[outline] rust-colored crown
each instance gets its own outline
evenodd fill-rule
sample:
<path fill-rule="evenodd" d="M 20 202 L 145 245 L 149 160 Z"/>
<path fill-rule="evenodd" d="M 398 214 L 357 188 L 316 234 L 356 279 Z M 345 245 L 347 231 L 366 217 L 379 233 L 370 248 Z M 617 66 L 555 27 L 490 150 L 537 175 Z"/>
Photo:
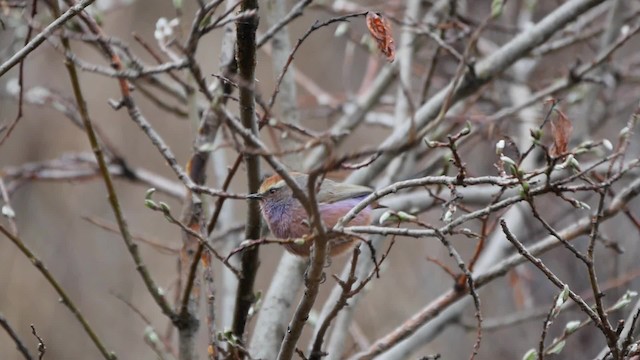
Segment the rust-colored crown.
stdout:
<path fill-rule="evenodd" d="M 266 191 L 274 185 L 280 181 L 282 181 L 282 177 L 281 176 L 276 174 L 265 179 L 262 183 L 259 189 L 259 193 L 265 192 Z"/>
<path fill-rule="evenodd" d="M 263 193 L 264 192 L 283 181 L 282 177 L 280 175 L 276 174 L 274 175 L 269 177 L 264 180 L 259 189 L 259 193 Z M 304 175 L 303 174 L 295 172 L 290 172 L 289 174 L 294 178 L 296 178 L 302 175 Z"/>

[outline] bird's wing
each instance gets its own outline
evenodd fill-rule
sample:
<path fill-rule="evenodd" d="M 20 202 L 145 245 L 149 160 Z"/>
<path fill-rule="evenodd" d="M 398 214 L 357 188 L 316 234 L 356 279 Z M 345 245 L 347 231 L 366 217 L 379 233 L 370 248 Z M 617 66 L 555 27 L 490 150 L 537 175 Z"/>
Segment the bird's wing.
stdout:
<path fill-rule="evenodd" d="M 365 186 L 341 183 L 337 183 L 329 179 L 325 179 L 319 191 L 316 196 L 318 203 L 331 203 L 343 200 L 365 196 L 370 194 L 374 191 L 370 188 Z"/>

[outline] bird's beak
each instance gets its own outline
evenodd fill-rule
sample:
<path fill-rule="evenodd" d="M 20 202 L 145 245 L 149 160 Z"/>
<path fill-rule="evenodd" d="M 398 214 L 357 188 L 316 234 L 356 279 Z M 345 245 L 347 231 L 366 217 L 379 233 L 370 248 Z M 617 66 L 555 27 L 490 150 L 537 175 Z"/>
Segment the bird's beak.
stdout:
<path fill-rule="evenodd" d="M 254 193 L 256 194 L 248 194 L 246 198 L 250 200 L 261 200 L 263 197 L 264 196 L 259 193 Z"/>

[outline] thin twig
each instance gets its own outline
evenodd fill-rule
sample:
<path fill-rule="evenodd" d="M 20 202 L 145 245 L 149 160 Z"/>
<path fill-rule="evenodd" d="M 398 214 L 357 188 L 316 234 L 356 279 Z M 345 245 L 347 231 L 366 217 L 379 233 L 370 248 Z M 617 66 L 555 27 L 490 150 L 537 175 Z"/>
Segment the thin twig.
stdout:
<path fill-rule="evenodd" d="M 7 333 L 11 338 L 15 344 L 17 349 L 22 355 L 25 359 L 30 360 L 34 360 L 28 349 L 15 331 L 8 322 L 6 318 L 0 313 L 0 325 Z"/>
<path fill-rule="evenodd" d="M 15 236 L 8 231 L 5 227 L 0 224 L 0 232 L 6 236 L 30 261 L 38 270 L 43 275 L 47 281 L 54 289 L 60 297 L 62 304 L 66 306 L 80 323 L 83 329 L 106 360 L 116 360 L 117 358 L 113 352 L 108 351 L 102 341 L 82 314 L 79 309 L 67 294 L 64 289 L 39 258 L 35 256 L 19 237 Z"/>
<path fill-rule="evenodd" d="M 564 289 L 567 288 L 569 296 L 574 302 L 576 302 L 583 312 L 589 316 L 597 327 L 604 331 L 604 327 L 597 313 L 578 295 L 569 289 L 567 285 L 560 280 L 557 276 L 546 267 L 539 258 L 534 257 L 524 246 L 521 242 L 517 240 L 513 234 L 509 229 L 505 221 L 501 219 L 500 224 L 506 237 L 517 249 L 520 254 L 544 273 L 549 280 L 560 289 Z"/>
<path fill-rule="evenodd" d="M 23 107 L 24 85 L 24 62 L 26 56 L 20 59 L 19 69 L 18 84 L 19 89 L 18 100 L 18 112 L 13 122 L 9 126 L 6 130 L 6 132 L 0 140 L 0 147 L 7 140 L 23 115 Z M 24 42 L 24 46 L 27 46 L 31 38 L 34 27 L 29 22 L 28 26 L 27 35 Z M 37 0 L 32 0 L 30 18 L 32 19 L 36 16 L 37 10 Z"/>
<path fill-rule="evenodd" d="M 416 332 L 420 328 L 446 309 L 464 297 L 465 293 L 451 289 L 428 304 L 398 327 L 376 341 L 367 349 L 354 355 L 349 359 L 371 359 L 387 351 Z M 476 289 L 483 287 L 497 278 L 505 275 L 512 269 L 528 260 L 524 255 L 515 254 L 497 263 L 475 278 Z M 622 190 L 605 211 L 602 218 L 603 222 L 617 214 L 630 201 L 640 194 L 640 179 L 636 179 Z M 571 240 L 588 233 L 591 228 L 591 219 L 587 217 L 579 220 L 572 225 L 559 232 L 564 239 Z M 533 256 L 538 256 L 545 252 L 550 250 L 561 244 L 554 236 L 548 236 L 532 245 L 526 250 Z M 597 314 L 591 310 L 592 314 L 598 319 Z"/>
<path fill-rule="evenodd" d="M 95 0 L 84 0 L 79 3 L 71 7 L 63 14 L 56 17 L 56 19 L 38 34 L 26 45 L 9 59 L 0 65 L 0 76 L 4 75 L 9 70 L 23 59 L 49 37 L 52 33 L 79 13 L 85 8 L 95 2 Z"/>
<path fill-rule="evenodd" d="M 278 23 L 274 24 L 257 40 L 256 44 L 257 48 L 260 48 L 267 42 L 279 31 L 286 26 L 296 18 L 302 15 L 304 10 L 313 0 L 299 0 L 291 9 L 289 13 L 281 19 Z"/>
<path fill-rule="evenodd" d="M 309 30 L 299 38 L 297 42 L 292 49 L 290 53 L 287 61 L 280 74 L 278 75 L 275 88 L 268 103 L 268 108 L 271 109 L 275 103 L 275 100 L 278 94 L 280 85 L 286 73 L 289 66 L 293 60 L 294 56 L 298 49 L 307 38 L 315 31 L 321 28 L 337 22 L 341 22 L 348 21 L 348 19 L 355 17 L 364 16 L 368 12 L 360 12 L 362 13 L 351 14 L 338 17 L 332 18 L 323 22 L 316 21 Z"/>
<path fill-rule="evenodd" d="M 161 205 L 153 204 L 148 202 L 146 205 L 152 210 L 160 212 L 164 215 L 169 222 L 175 224 L 183 231 L 189 235 L 197 239 L 201 245 L 213 254 L 216 259 L 220 260 L 224 265 L 238 277 L 242 277 L 242 273 L 237 269 L 236 269 L 227 262 L 226 258 L 219 254 L 208 242 L 203 236 L 203 235 L 195 231 L 172 215 L 169 208 L 165 206 Z"/>
<path fill-rule="evenodd" d="M 46 347 L 44 341 L 37 333 L 34 325 L 32 324 L 29 326 L 31 327 L 32 333 L 36 338 L 38 341 L 38 352 L 39 354 L 37 359 L 42 360 L 44 356 L 46 351 Z"/>
<path fill-rule="evenodd" d="M 313 347 L 309 356 L 309 360 L 320 360 L 324 354 L 322 351 L 322 344 L 326 333 L 332 321 L 344 307 L 348 305 L 347 300 L 354 295 L 354 291 L 353 286 L 358 279 L 355 275 L 358 258 L 360 254 L 360 250 L 357 246 L 353 251 L 349 273 L 345 281 L 340 279 L 334 275 L 334 278 L 342 289 L 341 295 L 331 311 L 329 313 L 324 319 L 317 332 L 313 343 Z M 357 287 L 360 289 L 365 285 Z"/>
<path fill-rule="evenodd" d="M 141 258 L 137 245 L 133 241 L 130 234 L 127 222 L 121 208 L 110 173 L 96 134 L 89 116 L 88 109 L 81 89 L 77 72 L 74 64 L 70 62 L 65 62 L 70 78 L 79 113 L 82 119 L 83 124 L 104 181 L 108 195 L 109 202 L 119 227 L 121 234 L 126 246 L 136 265 L 136 268 L 140 274 L 149 292 L 164 314 L 173 320 L 175 318 L 175 314 L 171 307 L 151 276 Z M 120 80 L 120 87 L 127 95 L 129 90 L 125 80 Z M 62 43 L 66 50 L 70 51 L 69 41 L 63 38 Z M 58 10 L 58 6 L 55 1 L 53 4 L 55 10 Z M 119 61 L 119 58 L 114 54 L 113 61 Z M 84 19 L 91 19 L 88 16 Z"/>

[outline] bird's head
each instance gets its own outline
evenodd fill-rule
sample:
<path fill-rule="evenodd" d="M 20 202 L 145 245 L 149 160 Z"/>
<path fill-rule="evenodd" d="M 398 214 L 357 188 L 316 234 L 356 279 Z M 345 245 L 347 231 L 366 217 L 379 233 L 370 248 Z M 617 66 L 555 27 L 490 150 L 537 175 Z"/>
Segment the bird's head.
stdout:
<path fill-rule="evenodd" d="M 249 199 L 258 200 L 264 203 L 273 202 L 278 202 L 287 201 L 293 198 L 293 192 L 280 175 L 274 175 L 265 179 L 261 185 L 257 193 L 251 194 L 246 197 Z M 290 173 L 291 177 L 302 187 L 306 186 L 307 175 L 300 173 Z"/>

